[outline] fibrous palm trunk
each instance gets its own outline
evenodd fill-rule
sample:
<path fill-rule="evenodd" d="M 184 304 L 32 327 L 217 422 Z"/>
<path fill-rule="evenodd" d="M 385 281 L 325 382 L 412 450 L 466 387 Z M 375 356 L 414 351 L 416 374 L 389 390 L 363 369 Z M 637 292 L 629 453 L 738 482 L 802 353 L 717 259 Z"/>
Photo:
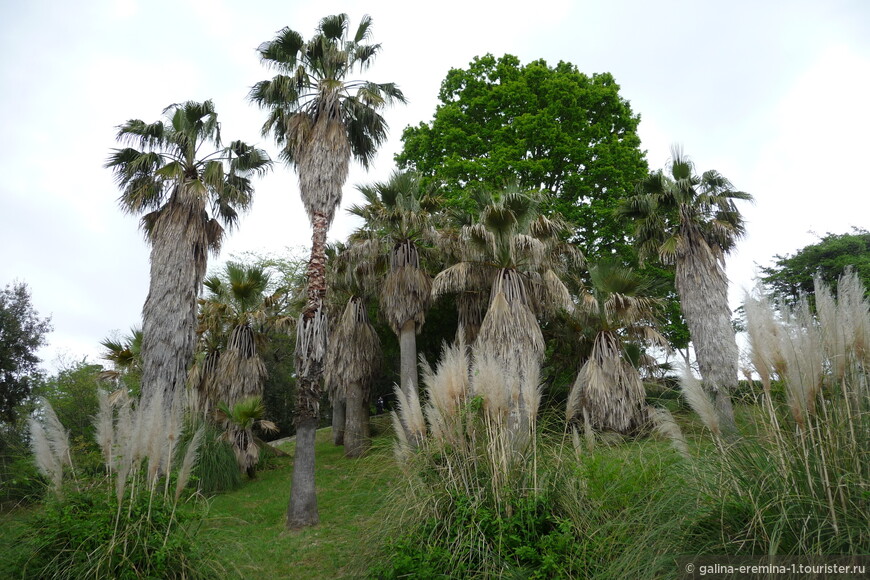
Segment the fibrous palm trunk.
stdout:
<path fill-rule="evenodd" d="M 202 204 L 171 202 L 160 211 L 150 235 L 152 245 L 149 293 L 143 307 L 142 370 L 142 393 L 144 397 L 151 397 L 161 393 L 165 404 L 171 404 L 175 393 L 183 390 L 186 384 L 188 368 L 193 356 L 196 340 L 197 300 L 206 270 L 209 237 Z"/>
<path fill-rule="evenodd" d="M 688 326 L 705 388 L 713 394 L 716 408 L 725 431 L 734 431 L 734 416 L 730 395 L 737 386 L 738 374 L 738 353 L 727 296 L 728 280 L 721 262 L 702 239 L 687 245 L 687 249 L 680 254 L 676 262 L 676 286 L 681 299 L 681 307 Z"/>
<path fill-rule="evenodd" d="M 328 327 L 324 305 L 326 290 L 325 267 L 326 260 L 325 247 L 329 221 L 327 216 L 317 212 L 312 218 L 313 231 L 311 256 L 307 270 L 308 286 L 308 300 L 305 309 L 300 316 L 297 328 L 296 363 L 297 378 L 296 429 L 296 449 L 291 486 L 291 493 L 287 514 L 287 527 L 293 529 L 314 525 L 319 522 L 315 485 L 315 464 L 314 441 L 319 415 L 319 404 L 321 392 L 320 382 L 323 371 L 323 360 L 326 352 Z"/>

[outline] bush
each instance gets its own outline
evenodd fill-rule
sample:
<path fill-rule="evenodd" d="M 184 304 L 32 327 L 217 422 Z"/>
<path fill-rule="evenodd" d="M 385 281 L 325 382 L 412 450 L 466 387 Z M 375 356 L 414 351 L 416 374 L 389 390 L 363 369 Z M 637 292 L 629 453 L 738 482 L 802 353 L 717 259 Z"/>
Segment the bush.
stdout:
<path fill-rule="evenodd" d="M 580 551 L 582 544 L 570 522 L 554 515 L 553 505 L 544 497 L 531 497 L 517 503 L 510 514 L 500 514 L 472 498 L 462 496 L 451 498 L 451 503 L 446 508 L 450 513 L 441 518 L 429 518 L 418 528 L 388 543 L 386 550 L 389 555 L 382 563 L 371 568 L 369 576 L 386 579 L 398 578 L 491 577 L 494 573 L 512 575 L 531 579 L 574 576 L 581 572 L 576 565 L 582 561 Z"/>
<path fill-rule="evenodd" d="M 242 477 L 234 454 L 231 445 L 221 438 L 223 430 L 210 422 L 200 420 L 190 423 L 182 434 L 180 454 L 185 453 L 190 440 L 199 428 L 203 426 L 203 435 L 198 448 L 197 461 L 193 468 L 190 480 L 190 484 L 195 486 L 202 494 L 209 495 L 230 491 L 237 489 L 242 485 Z"/>
<path fill-rule="evenodd" d="M 43 510 L 33 516 L 22 539 L 26 543 L 27 555 L 18 563 L 21 577 L 69 579 L 90 578 L 203 578 L 212 576 L 215 571 L 206 548 L 195 534 L 201 518 L 199 505 L 177 511 L 174 502 L 160 494 L 137 493 L 119 506 L 110 485 L 101 485 L 81 491 L 69 490 L 61 497 L 48 499 Z"/>
<path fill-rule="evenodd" d="M 100 392 L 94 431 L 104 460 L 104 475 L 95 480 L 81 477 L 82 471 L 74 468 L 68 435 L 50 404 L 43 400 L 42 421 L 31 417 L 31 440 L 37 467 L 50 483 L 51 493 L 43 510 L 32 519 L 24 533 L 24 552 L 17 572 L 23 577 L 55 578 L 197 578 L 214 576 L 218 570 L 196 536 L 202 515 L 196 507 L 185 505 L 184 494 L 204 431 L 199 428 L 181 452 L 183 402 L 178 395 L 167 413 L 160 393 L 139 404 L 122 394 L 112 402 L 106 393 Z"/>

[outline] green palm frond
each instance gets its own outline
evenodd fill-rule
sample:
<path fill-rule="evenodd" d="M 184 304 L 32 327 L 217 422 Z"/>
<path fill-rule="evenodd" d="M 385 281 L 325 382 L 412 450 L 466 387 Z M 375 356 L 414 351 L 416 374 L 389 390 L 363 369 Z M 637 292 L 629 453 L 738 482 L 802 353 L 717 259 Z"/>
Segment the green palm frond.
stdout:
<path fill-rule="evenodd" d="M 338 14 L 321 19 L 313 38 L 306 42 L 299 33 L 285 27 L 272 41 L 261 44 L 258 50 L 263 63 L 279 72 L 274 78 L 254 84 L 248 98 L 260 107 L 269 110 L 269 115 L 263 127 L 263 134 L 273 134 L 277 143 L 283 147 L 282 159 L 293 164 L 299 164 L 299 147 L 305 147 L 307 125 L 298 123 L 295 117 L 306 117 L 312 125 L 320 118 L 329 116 L 342 125 L 352 156 L 368 168 L 378 146 L 386 140 L 386 122 L 378 111 L 388 105 L 406 100 L 403 94 L 394 83 L 378 84 L 349 78 L 356 71 L 364 71 L 379 52 L 380 44 L 368 44 L 372 22 L 371 17 L 365 16 L 351 37 L 348 15 Z"/>
<path fill-rule="evenodd" d="M 271 161 L 265 152 L 235 140 L 227 149 L 221 146 L 220 128 L 213 103 L 190 101 L 171 105 L 163 111 L 169 123 L 159 122 L 148 124 L 140 120 L 131 120 L 118 127 L 117 139 L 130 147 L 113 150 L 105 165 L 113 171 L 115 179 L 121 189 L 120 204 L 125 211 L 134 214 L 148 213 L 143 216 L 142 226 L 149 238 L 164 208 L 170 203 L 194 203 L 194 207 L 206 207 L 210 200 L 213 217 L 231 228 L 237 220 L 239 211 L 249 209 L 253 192 L 249 177 L 265 173 L 271 167 Z M 218 247 L 223 230 L 215 224 L 209 224 L 207 215 L 202 226 L 209 229 L 209 239 L 213 247 Z M 198 158 L 201 147 L 209 144 L 216 148 L 212 153 Z"/>

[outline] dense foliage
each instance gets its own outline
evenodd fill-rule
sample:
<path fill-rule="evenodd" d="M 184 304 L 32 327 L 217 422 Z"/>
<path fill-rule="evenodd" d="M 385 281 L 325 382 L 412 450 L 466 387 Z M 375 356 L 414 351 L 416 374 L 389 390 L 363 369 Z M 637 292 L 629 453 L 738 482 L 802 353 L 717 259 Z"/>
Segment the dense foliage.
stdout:
<path fill-rule="evenodd" d="M 10 421 L 14 419 L 15 409 L 30 393 L 33 386 L 33 375 L 36 371 L 39 360 L 35 352 L 45 344 L 45 334 L 51 330 L 50 318 L 40 318 L 32 304 L 30 293 L 26 284 L 22 283 L 7 285 L 0 293 L 0 420 Z"/>
<path fill-rule="evenodd" d="M 29 529 L 23 539 L 28 549 L 19 563 L 20 577 L 71 579 L 107 577 L 122 579 L 157 578 L 212 578 L 216 568 L 208 555 L 208 547 L 192 533 L 201 517 L 193 511 L 175 509 L 175 503 L 161 495 L 135 494 L 123 513 L 122 538 L 118 538 L 118 506 L 113 495 L 100 488 L 68 492 L 63 498 L 53 498 L 46 502 L 44 510 L 35 514 L 29 523 Z"/>
<path fill-rule="evenodd" d="M 439 105 L 431 122 L 404 129 L 402 139 L 405 148 L 395 157 L 399 167 L 419 170 L 427 180 L 442 185 L 449 202 L 466 210 L 472 209 L 468 192 L 476 186 L 499 189 L 515 178 L 522 188 L 548 190 L 552 199 L 551 210 L 561 213 L 576 229 L 574 239 L 589 256 L 617 245 L 625 249 L 625 226 L 609 217 L 611 209 L 632 190 L 635 183 L 646 174 L 647 166 L 636 130 L 640 119 L 619 92 L 619 86 L 609 72 L 587 76 L 570 63 L 562 62 L 553 67 L 541 59 L 524 65 L 512 54 L 497 58 L 490 54 L 474 59 L 467 69 L 451 69 L 440 87 Z"/>
<path fill-rule="evenodd" d="M 855 228 L 851 233 L 837 234 L 829 233 L 819 239 L 818 243 L 811 244 L 787 256 L 777 255 L 773 266 L 760 268 L 763 274 L 761 280 L 770 290 L 793 303 L 803 294 L 810 296 L 814 295 L 814 277 L 819 276 L 824 283 L 832 286 L 836 284 L 840 276 L 849 268 L 855 271 L 866 288 L 870 286 L 870 230 Z"/>

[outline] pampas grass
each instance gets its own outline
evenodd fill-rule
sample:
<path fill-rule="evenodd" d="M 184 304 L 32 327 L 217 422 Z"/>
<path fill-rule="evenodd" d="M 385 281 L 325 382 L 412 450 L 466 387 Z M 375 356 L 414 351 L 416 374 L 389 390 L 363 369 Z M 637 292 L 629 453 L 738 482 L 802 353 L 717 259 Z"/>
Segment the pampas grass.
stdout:
<path fill-rule="evenodd" d="M 444 345 L 441 359 L 434 368 L 422 361 L 426 400 L 422 406 L 414 391 L 406 394 L 396 387 L 398 410 L 393 416 L 397 437 L 396 454 L 412 474 L 432 469 L 439 474 L 434 483 L 462 496 L 493 500 L 498 509 L 510 511 L 511 495 L 507 490 L 514 490 L 520 493 L 533 492 L 536 487 L 535 452 L 538 410 L 541 398 L 538 360 L 536 354 L 516 355 L 518 360 L 507 369 L 500 358 L 480 346 L 470 352 L 461 338 L 452 345 Z M 409 442 L 405 434 L 410 432 L 416 441 Z M 412 452 L 412 442 L 419 451 Z"/>
<path fill-rule="evenodd" d="M 763 411 L 757 418 L 753 434 L 745 433 L 727 446 L 717 445 L 719 477 L 712 495 L 719 498 L 730 529 L 723 531 L 722 543 L 729 552 L 814 555 L 833 554 L 862 554 L 870 551 L 870 505 L 867 501 L 867 483 L 870 479 L 870 391 L 866 355 L 866 329 L 870 328 L 870 305 L 856 275 L 847 272 L 839 281 L 837 297 L 817 279 L 815 283 L 816 312 L 804 296 L 793 305 L 777 304 L 763 294 L 747 297 L 746 308 L 751 357 L 755 372 L 762 377 L 763 393 L 759 395 Z M 699 396 L 693 396 L 692 380 L 684 380 L 684 393 L 706 424 L 710 412 Z M 785 384 L 786 399 L 784 406 L 771 395 L 771 384 L 776 380 Z"/>
<path fill-rule="evenodd" d="M 31 445 L 38 471 L 49 479 L 54 492 L 60 493 L 63 478 L 64 466 L 68 466 L 74 478 L 74 471 L 71 460 L 69 439 L 67 430 L 61 424 L 52 406 L 47 400 L 40 398 L 39 402 L 44 420 L 40 421 L 33 417 L 28 418 L 31 436 Z"/>
<path fill-rule="evenodd" d="M 712 401 L 704 390 L 700 380 L 694 375 L 688 366 L 684 366 L 680 381 L 681 390 L 688 403 L 705 425 L 718 440 L 722 434 L 719 421 L 719 416 Z"/>
<path fill-rule="evenodd" d="M 134 569 L 136 577 L 165 577 L 169 573 L 183 577 L 200 577 L 208 574 L 212 565 L 191 556 L 197 545 L 184 523 L 189 515 L 178 516 L 177 509 L 196 463 L 199 446 L 205 435 L 202 426 L 191 437 L 179 462 L 174 461 L 184 435 L 183 420 L 186 404 L 182 393 L 177 393 L 170 404 L 165 404 L 162 395 L 156 394 L 137 404 L 124 392 L 109 394 L 99 393 L 99 410 L 94 419 L 97 439 L 105 462 L 106 476 L 101 480 L 61 496 L 46 509 L 64 516 L 48 516 L 34 524 L 32 552 L 23 565 L 27 575 L 42 577 L 114 577 Z M 66 433 L 50 406 L 45 402 L 43 421 L 31 420 L 33 447 L 39 469 L 48 475 L 55 490 L 62 489 L 65 464 L 74 478 Z"/>

